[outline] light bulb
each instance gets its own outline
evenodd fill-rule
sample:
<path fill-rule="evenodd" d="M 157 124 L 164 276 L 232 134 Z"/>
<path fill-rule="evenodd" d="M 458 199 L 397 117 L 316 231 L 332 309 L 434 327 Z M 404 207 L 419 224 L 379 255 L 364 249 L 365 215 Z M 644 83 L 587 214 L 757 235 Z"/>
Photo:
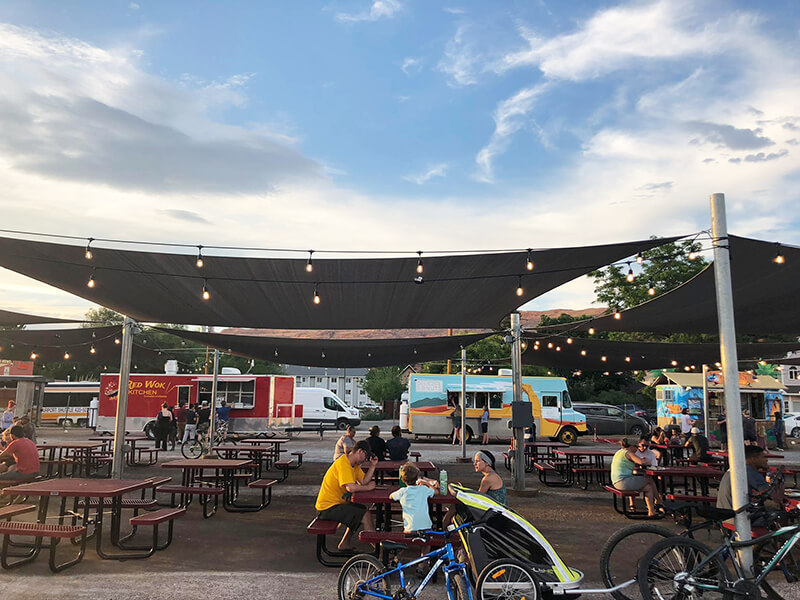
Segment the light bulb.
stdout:
<path fill-rule="evenodd" d="M 642 264 L 643 262 L 643 256 L 641 252 L 638 252 L 636 257 L 636 261 L 638 264 Z"/>
<path fill-rule="evenodd" d="M 607 357 L 605 356 L 601 356 L 601 361 L 605 362 L 607 361 Z"/>
<path fill-rule="evenodd" d="M 424 270 L 422 259 L 422 251 L 418 251 L 418 255 L 419 255 L 416 271 L 418 274 L 422 274 Z"/>
<path fill-rule="evenodd" d="M 37 360 L 35 359 L 39 356 L 38 355 L 35 351 L 30 354 L 30 359 L 33 360 Z"/>
<path fill-rule="evenodd" d="M 518 287 L 516 290 L 516 294 L 517 296 L 521 296 L 525 293 L 524 292 L 522 285 L 522 280 L 520 275 L 518 282 Z"/>
<path fill-rule="evenodd" d="M 626 356 L 625 359 L 626 362 L 631 362 L 631 358 L 628 356 Z"/>
<path fill-rule="evenodd" d="M 94 288 L 96 284 L 96 283 L 93 272 L 90 276 L 89 280 L 87 282 L 87 287 L 92 288 Z"/>
<path fill-rule="evenodd" d="M 96 348 L 92 345 L 90 348 L 90 352 L 91 354 L 95 354 L 96 352 Z"/>
<path fill-rule="evenodd" d="M 85 257 L 88 261 L 93 259 L 93 253 L 91 249 L 91 244 L 94 238 L 88 238 L 88 241 L 85 252 Z"/>
<path fill-rule="evenodd" d="M 119 345 L 121 342 L 119 338 L 115 338 L 114 341 L 115 344 Z"/>
<path fill-rule="evenodd" d="M 773 260 L 776 264 L 784 264 L 785 262 L 785 258 L 781 251 L 781 247 L 780 244 L 776 244 L 776 255 Z"/>
<path fill-rule="evenodd" d="M 320 305 L 319 304 L 321 303 L 321 299 L 318 293 L 318 290 L 316 285 L 314 289 L 313 300 L 314 304 Z"/>
<path fill-rule="evenodd" d="M 205 300 L 209 300 L 210 298 L 210 293 L 207 287 L 207 282 L 205 279 L 204 282 L 202 293 L 202 299 Z"/>
<path fill-rule="evenodd" d="M 697 253 L 694 251 L 690 251 L 688 255 L 688 259 L 693 261 L 694 260 L 697 258 Z"/>
<path fill-rule="evenodd" d="M 616 320 L 620 320 L 621 318 L 621 314 L 619 311 L 615 311 L 614 313 L 614 317 Z"/>
<path fill-rule="evenodd" d="M 590 335 L 594 335 L 595 331 L 595 329 L 590 327 L 588 330 L 588 334 Z"/>
<path fill-rule="evenodd" d="M 561 347 L 560 346 L 556 346 L 555 350 L 558 352 L 562 351 L 561 350 Z"/>
<path fill-rule="evenodd" d="M 196 266 L 201 269 L 204 265 L 204 261 L 202 255 L 202 246 L 198 244 L 198 253 L 196 261 Z"/>
<path fill-rule="evenodd" d="M 550 342 L 547 345 L 548 349 L 552 349 L 554 345 L 552 344 L 554 343 Z"/>
<path fill-rule="evenodd" d="M 676 360 L 672 360 L 670 364 L 673 366 L 677 366 L 677 364 L 678 364 Z"/>
<path fill-rule="evenodd" d="M 626 280 L 630 283 L 634 281 L 635 277 L 631 267 L 630 266 L 628 272 L 626 276 Z"/>
<path fill-rule="evenodd" d="M 70 354 L 69 352 L 65 352 L 64 354 L 64 358 L 65 360 L 69 360 L 70 358 Z"/>
<path fill-rule="evenodd" d="M 573 343 L 573 339 L 571 338 L 567 338 L 566 342 L 568 343 L 566 344 L 571 344 Z"/>
<path fill-rule="evenodd" d="M 313 250 L 309 250 L 309 257 L 307 261 L 307 263 L 305 267 L 306 272 L 310 273 L 313 272 L 313 265 L 312 256 L 314 251 Z"/>
<path fill-rule="evenodd" d="M 652 281 L 650 281 L 649 284 L 648 291 L 648 295 L 652 296 L 655 295 L 656 291 L 654 287 L 654 285 Z"/>
<path fill-rule="evenodd" d="M 580 352 L 581 356 L 585 356 L 587 355 L 587 351 L 584 349 L 583 348 Z"/>
<path fill-rule="evenodd" d="M 527 252 L 526 269 L 531 272 L 534 268 L 534 263 L 532 259 L 532 249 L 528 249 Z"/>

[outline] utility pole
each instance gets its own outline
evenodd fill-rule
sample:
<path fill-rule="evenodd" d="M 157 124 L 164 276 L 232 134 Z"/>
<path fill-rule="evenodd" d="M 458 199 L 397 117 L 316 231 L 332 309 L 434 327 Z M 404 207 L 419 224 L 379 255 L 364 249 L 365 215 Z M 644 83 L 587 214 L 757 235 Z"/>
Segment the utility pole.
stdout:
<path fill-rule="evenodd" d="M 210 405 L 209 426 L 207 452 L 207 456 L 213 455 L 211 448 L 213 444 L 216 425 L 216 400 L 218 385 L 219 359 L 220 355 L 219 349 L 215 349 L 214 354 L 212 388 Z"/>
<path fill-rule="evenodd" d="M 130 370 L 135 321 L 126 316 L 122 328 L 122 336 L 119 379 L 118 383 L 117 406 L 115 424 L 115 432 L 112 465 L 112 477 L 116 479 L 122 479 L 124 467 L 124 453 Z"/>
<path fill-rule="evenodd" d="M 511 331 L 512 341 L 511 348 L 513 400 L 512 407 L 512 421 L 513 419 L 513 407 L 522 402 L 521 361 L 521 333 L 520 314 L 514 311 L 511 315 Z M 523 491 L 525 487 L 524 433 L 524 427 L 513 427 L 514 448 L 513 473 L 513 489 L 517 491 Z"/>
<path fill-rule="evenodd" d="M 460 438 L 461 452 L 461 456 L 462 460 L 466 461 L 466 443 L 465 416 L 466 404 L 465 400 L 466 396 L 466 350 L 462 345 L 461 352 L 461 422 L 461 434 Z"/>

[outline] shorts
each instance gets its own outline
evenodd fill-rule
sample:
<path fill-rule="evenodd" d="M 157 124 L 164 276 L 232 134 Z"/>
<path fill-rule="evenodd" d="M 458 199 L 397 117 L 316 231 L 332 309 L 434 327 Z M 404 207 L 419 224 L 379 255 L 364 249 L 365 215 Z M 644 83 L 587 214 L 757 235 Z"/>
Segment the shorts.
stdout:
<path fill-rule="evenodd" d="M 621 491 L 636 491 L 641 490 L 644 485 L 646 480 L 645 476 L 639 475 L 632 476 L 626 477 L 624 479 L 614 482 L 613 487 Z"/>
<path fill-rule="evenodd" d="M 209 422 L 198 423 L 196 430 L 199 433 L 204 433 L 208 432 L 210 426 Z"/>
<path fill-rule="evenodd" d="M 484 434 L 488 433 L 488 423 L 483 423 L 483 422 L 479 425 L 481 425 L 481 433 Z"/>
<path fill-rule="evenodd" d="M 33 478 L 39 475 L 39 472 L 27 474 L 21 473 L 15 469 L 0 474 L 0 480 L 28 480 Z"/>
<path fill-rule="evenodd" d="M 335 521 L 342 524 L 355 531 L 361 523 L 363 517 L 366 512 L 366 506 L 358 503 L 347 503 L 343 504 L 338 504 L 319 512 L 319 519 Z"/>
<path fill-rule="evenodd" d="M 757 436 L 750 434 L 744 434 L 743 439 L 744 437 L 744 441 L 752 442 L 753 443 L 758 443 Z"/>

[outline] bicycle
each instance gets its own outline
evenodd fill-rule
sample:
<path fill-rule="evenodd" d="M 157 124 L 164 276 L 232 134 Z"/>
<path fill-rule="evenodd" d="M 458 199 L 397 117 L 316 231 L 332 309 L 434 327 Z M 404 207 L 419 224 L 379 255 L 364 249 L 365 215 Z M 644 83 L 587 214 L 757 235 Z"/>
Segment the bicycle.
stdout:
<path fill-rule="evenodd" d="M 181 452 L 184 457 L 188 459 L 192 459 L 199 458 L 205 454 L 209 448 L 223 444 L 227 441 L 228 431 L 228 424 L 225 420 L 218 423 L 214 436 L 209 445 L 208 442 L 208 431 L 198 431 L 196 437 L 182 442 L 181 447 Z"/>

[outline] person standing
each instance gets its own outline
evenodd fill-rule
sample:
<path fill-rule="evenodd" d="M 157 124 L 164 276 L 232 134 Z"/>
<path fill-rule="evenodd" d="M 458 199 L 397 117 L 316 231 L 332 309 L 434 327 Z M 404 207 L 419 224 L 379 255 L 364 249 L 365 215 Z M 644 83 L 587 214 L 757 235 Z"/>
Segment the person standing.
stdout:
<path fill-rule="evenodd" d="M 210 420 L 211 410 L 209 406 L 208 401 L 203 401 L 199 410 L 198 413 L 197 434 L 198 433 L 202 435 L 208 432 L 210 425 Z"/>
<path fill-rule="evenodd" d="M 489 409 L 487 404 L 484 404 L 483 411 L 480 423 L 481 427 L 482 439 L 481 445 L 489 445 L 489 436 L 488 432 L 489 416 L 490 416 Z"/>
<path fill-rule="evenodd" d="M 186 420 L 184 433 L 182 437 L 182 443 L 184 443 L 190 439 L 195 440 L 197 439 L 197 430 L 198 414 L 196 410 L 196 405 L 190 403 L 189 406 L 186 410 L 185 415 Z"/>
<path fill-rule="evenodd" d="M 345 434 L 340 437 L 336 444 L 333 459 L 334 461 L 346 454 L 355 446 L 355 441 L 354 439 L 356 430 L 354 426 L 348 426 Z"/>
<path fill-rule="evenodd" d="M 683 408 L 681 416 L 681 423 L 680 421 L 681 433 L 687 441 L 691 434 L 691 430 L 694 424 L 694 421 L 689 414 L 688 408 Z"/>
<path fill-rule="evenodd" d="M 175 417 L 177 428 L 177 439 L 182 441 L 184 437 L 185 429 L 187 421 L 186 415 L 187 409 L 185 403 L 180 402 L 173 412 Z"/>
<path fill-rule="evenodd" d="M 727 445 L 727 419 L 724 407 L 722 407 L 720 412 L 717 418 L 717 426 L 720 432 L 720 440 L 721 448 L 724 452 Z"/>
<path fill-rule="evenodd" d="M 781 411 L 778 409 L 773 414 L 773 431 L 776 441 L 776 450 L 780 451 L 784 451 L 783 445 L 784 441 L 784 425 Z"/>
<path fill-rule="evenodd" d="M 170 405 L 169 410 L 172 416 L 169 425 L 168 439 L 170 446 L 170 450 L 174 451 L 177 443 L 177 436 L 178 430 L 177 423 L 175 415 L 175 407 Z"/>
<path fill-rule="evenodd" d="M 369 431 L 370 434 L 367 440 L 373 455 L 377 457 L 379 461 L 385 460 L 386 452 L 386 443 L 380 436 L 380 429 L 378 425 L 373 425 Z"/>
<path fill-rule="evenodd" d="M 452 445 L 454 445 L 458 442 L 460 443 L 462 434 L 461 429 L 461 417 L 462 413 L 460 404 L 457 400 L 452 413 L 451 418 L 453 426 L 453 432 Z"/>
<path fill-rule="evenodd" d="M 742 421 L 744 441 L 745 445 L 758 445 L 756 426 L 756 421 L 751 416 L 749 410 L 746 409 L 742 411 Z"/>
<path fill-rule="evenodd" d="M 168 403 L 164 402 L 156 417 L 155 432 L 156 436 L 155 443 L 155 448 L 165 451 L 167 450 L 167 442 L 173 417 L 171 412 L 168 407 Z"/>
<path fill-rule="evenodd" d="M 407 438 L 402 437 L 402 431 L 399 425 L 393 426 L 391 432 L 393 438 L 386 442 L 386 447 L 389 455 L 389 459 L 393 461 L 405 460 L 408 458 L 409 450 L 411 443 Z"/>

